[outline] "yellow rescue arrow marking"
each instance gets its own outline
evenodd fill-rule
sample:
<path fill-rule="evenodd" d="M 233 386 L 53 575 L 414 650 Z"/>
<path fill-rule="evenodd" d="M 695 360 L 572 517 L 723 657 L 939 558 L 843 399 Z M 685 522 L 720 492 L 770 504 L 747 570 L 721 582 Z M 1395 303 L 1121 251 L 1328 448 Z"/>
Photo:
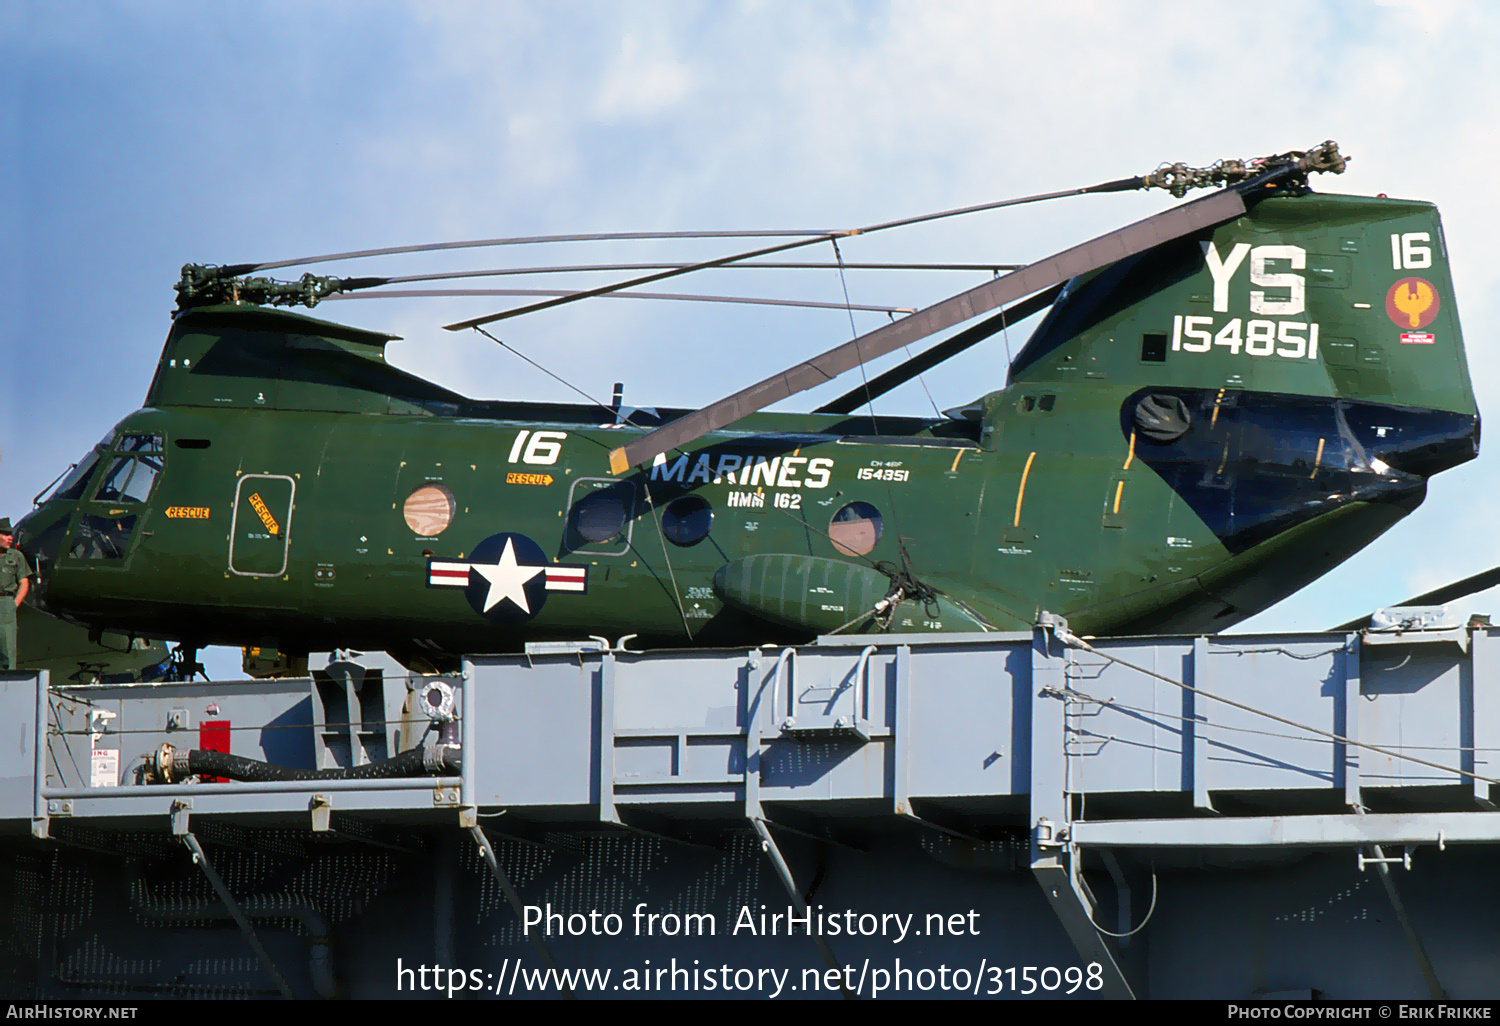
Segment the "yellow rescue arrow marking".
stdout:
<path fill-rule="evenodd" d="M 270 534 L 279 535 L 279 525 L 258 493 L 252 493 L 248 500 Z"/>

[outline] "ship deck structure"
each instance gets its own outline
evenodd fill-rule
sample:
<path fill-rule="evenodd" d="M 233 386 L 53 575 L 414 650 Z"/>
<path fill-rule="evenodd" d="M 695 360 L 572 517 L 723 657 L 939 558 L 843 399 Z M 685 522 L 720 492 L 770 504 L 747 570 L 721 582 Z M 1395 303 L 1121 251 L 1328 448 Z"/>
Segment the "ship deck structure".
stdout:
<path fill-rule="evenodd" d="M 0 748 L 1 981 L 7 994 L 42 999 L 197 997 L 735 997 L 1494 998 L 1500 973 L 1500 810 L 1500 633 L 1480 621 L 1417 612 L 1391 629 L 1349 633 L 1078 639 L 1045 613 L 1032 633 L 821 638 L 806 646 L 638 653 L 608 641 L 532 644 L 524 655 L 466 658 L 460 675 L 417 677 L 379 655 L 337 652 L 308 679 L 82 686 L 27 674 L 0 675 L 6 741 Z M 250 781 L 182 773 L 187 750 L 225 753 L 269 768 Z M 399 755 L 421 751 L 419 775 L 381 776 Z M 305 771 L 341 768 L 342 778 L 282 779 Z"/>

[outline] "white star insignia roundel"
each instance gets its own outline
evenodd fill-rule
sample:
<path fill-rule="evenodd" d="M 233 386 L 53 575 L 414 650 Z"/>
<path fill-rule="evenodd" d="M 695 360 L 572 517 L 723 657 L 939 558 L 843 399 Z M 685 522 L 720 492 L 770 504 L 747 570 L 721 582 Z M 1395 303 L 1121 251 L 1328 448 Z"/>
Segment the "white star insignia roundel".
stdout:
<path fill-rule="evenodd" d="M 549 592 L 587 593 L 587 566 L 550 563 L 539 546 L 524 535 L 512 533 L 492 535 L 475 547 L 468 560 L 428 559 L 428 587 L 462 589 L 476 613 L 497 623 L 517 622 L 537 615 Z"/>
<path fill-rule="evenodd" d="M 489 581 L 489 589 L 483 604 L 483 612 L 487 612 L 502 600 L 511 601 L 524 612 L 530 614 L 531 610 L 522 586 L 544 572 L 544 566 L 520 566 L 516 560 L 513 540 L 507 539 L 499 563 L 495 565 L 472 564 L 472 570 Z"/>

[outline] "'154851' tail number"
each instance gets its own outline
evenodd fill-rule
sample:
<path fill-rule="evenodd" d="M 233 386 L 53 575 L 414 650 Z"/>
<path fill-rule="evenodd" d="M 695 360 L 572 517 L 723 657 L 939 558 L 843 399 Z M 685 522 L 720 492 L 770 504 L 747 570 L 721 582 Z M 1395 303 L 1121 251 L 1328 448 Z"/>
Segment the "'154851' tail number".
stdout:
<path fill-rule="evenodd" d="M 908 482 L 910 477 L 910 471 L 905 469 L 895 469 L 866 467 L 857 469 L 857 478 L 861 480 L 880 480 L 892 482 Z"/>
<path fill-rule="evenodd" d="M 1235 354 L 1244 353 L 1251 356 L 1274 356 L 1291 359 L 1318 360 L 1319 327 L 1317 323 L 1255 319 L 1231 318 L 1216 329 L 1214 316 L 1176 315 L 1173 321 L 1172 351 L 1208 352 L 1216 346 L 1223 346 Z"/>

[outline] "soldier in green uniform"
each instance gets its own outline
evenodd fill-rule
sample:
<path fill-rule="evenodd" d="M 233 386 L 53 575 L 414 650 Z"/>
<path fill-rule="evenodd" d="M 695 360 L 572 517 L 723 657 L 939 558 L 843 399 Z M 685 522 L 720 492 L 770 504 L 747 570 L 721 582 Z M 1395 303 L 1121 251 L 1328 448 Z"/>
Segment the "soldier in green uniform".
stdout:
<path fill-rule="evenodd" d="M 10 518 L 0 518 L 0 669 L 15 670 L 17 655 L 17 610 L 27 595 L 32 569 L 23 554 L 13 546 L 13 531 Z"/>

